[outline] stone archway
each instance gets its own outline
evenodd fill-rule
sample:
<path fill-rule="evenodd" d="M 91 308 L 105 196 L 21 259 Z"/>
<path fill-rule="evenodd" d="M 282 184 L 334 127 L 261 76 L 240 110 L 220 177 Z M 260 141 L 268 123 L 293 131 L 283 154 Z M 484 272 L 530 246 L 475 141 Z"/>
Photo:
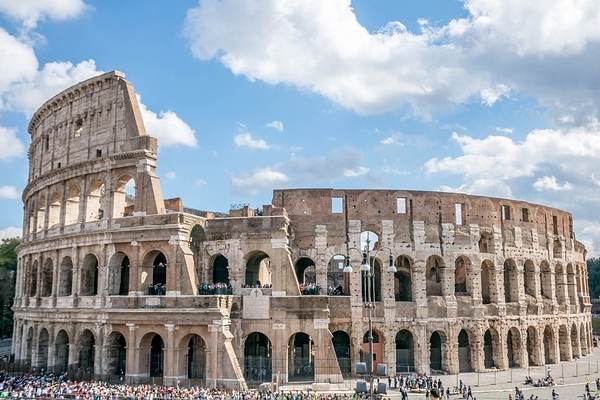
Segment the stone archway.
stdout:
<path fill-rule="evenodd" d="M 403 329 L 396 334 L 395 340 L 396 362 L 396 373 L 405 372 L 415 372 L 415 365 L 414 342 L 412 333 L 409 330 Z"/>
<path fill-rule="evenodd" d="M 458 344 L 458 354 L 459 368 L 459 372 L 472 372 L 471 348 L 469 336 L 466 330 L 462 329 L 459 333 L 457 340 Z"/>
<path fill-rule="evenodd" d="M 93 333 L 88 329 L 86 329 L 80 334 L 78 342 L 78 366 L 81 371 L 85 373 L 91 374 L 94 372 L 95 352 L 95 338 Z"/>
<path fill-rule="evenodd" d="M 125 337 L 119 332 L 112 332 L 107 338 L 105 346 L 106 351 L 105 356 L 105 374 L 115 376 L 124 376 L 126 372 L 127 360 L 127 343 Z"/>
<path fill-rule="evenodd" d="M 550 326 L 546 326 L 543 333 L 544 358 L 546 364 L 554 364 L 558 362 L 558 358 L 556 353 L 555 342 L 555 337 L 554 332 Z"/>
<path fill-rule="evenodd" d="M 430 352 L 430 369 L 433 371 L 444 371 L 445 367 L 444 353 L 444 349 L 447 345 L 446 341 L 446 337 L 444 333 L 439 331 L 434 331 L 431 335 L 429 340 Z"/>
<path fill-rule="evenodd" d="M 263 382 L 270 382 L 272 378 L 272 347 L 271 342 L 267 336 L 258 332 L 252 332 L 246 339 L 244 345 L 244 378 L 248 384 L 259 384 Z"/>
<path fill-rule="evenodd" d="M 307 334 L 303 332 L 299 332 L 292 335 L 289 341 L 288 358 L 289 356 L 288 371 L 288 381 L 314 381 L 314 344 L 312 338 Z"/>
<path fill-rule="evenodd" d="M 521 341 L 521 334 L 518 328 L 513 327 L 508 330 L 506 343 L 507 347 L 508 361 L 508 368 L 522 368 L 523 366 L 522 359 L 523 361 L 523 351 Z"/>
<path fill-rule="evenodd" d="M 350 342 L 350 338 L 348 334 L 344 331 L 337 331 L 333 333 L 332 342 L 336 356 L 342 374 L 345 378 L 350 375 L 352 370 L 351 349 Z"/>
<path fill-rule="evenodd" d="M 69 339 L 68 335 L 65 330 L 61 329 L 56 336 L 55 341 L 54 362 L 55 372 L 58 373 L 66 372 L 68 368 L 69 356 Z"/>

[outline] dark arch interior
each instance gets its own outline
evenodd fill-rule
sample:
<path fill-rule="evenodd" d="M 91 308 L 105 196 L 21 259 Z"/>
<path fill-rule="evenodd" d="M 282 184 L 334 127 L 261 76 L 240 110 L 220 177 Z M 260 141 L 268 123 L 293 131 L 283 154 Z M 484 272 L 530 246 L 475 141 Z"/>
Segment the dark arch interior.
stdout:
<path fill-rule="evenodd" d="M 269 256 L 263 252 L 259 252 L 248 259 L 246 266 L 245 279 L 245 284 L 248 286 L 263 287 L 271 284 L 271 274 L 269 268 Z"/>
<path fill-rule="evenodd" d="M 351 373 L 351 360 L 350 343 L 350 339 L 347 333 L 343 331 L 337 331 L 333 333 L 332 341 L 340 369 L 343 375 L 346 376 Z"/>
<path fill-rule="evenodd" d="M 79 349 L 79 368 L 84 370 L 84 372 L 93 373 L 94 368 L 95 354 L 95 339 L 92 333 L 88 330 L 85 330 L 80 337 Z"/>
<path fill-rule="evenodd" d="M 254 332 L 247 337 L 244 346 L 244 377 L 248 383 L 259 383 L 271 381 L 272 377 L 272 350 L 270 340 L 263 333 Z"/>
<path fill-rule="evenodd" d="M 494 366 L 493 353 L 493 347 L 492 336 L 490 331 L 489 329 L 485 332 L 484 337 L 484 367 L 487 368 L 493 368 Z"/>
<path fill-rule="evenodd" d="M 152 285 L 156 285 L 165 286 L 166 284 L 166 271 L 167 263 L 166 258 L 163 253 L 159 252 L 154 259 L 153 264 Z"/>
<path fill-rule="evenodd" d="M 460 331 L 458 338 L 459 367 L 459 372 L 469 372 L 471 369 L 471 362 L 470 347 L 469 340 L 467 332 L 464 329 Z"/>
<path fill-rule="evenodd" d="M 410 372 L 414 371 L 414 361 L 413 338 L 412 334 L 407 330 L 400 330 L 396 335 L 395 340 L 396 362 L 396 372 Z"/>
<path fill-rule="evenodd" d="M 129 270 L 130 262 L 128 256 L 125 255 L 121 261 L 120 270 L 120 274 L 119 291 L 119 295 L 128 295 L 129 291 Z"/>
<path fill-rule="evenodd" d="M 220 254 L 214 259 L 213 266 L 213 283 L 220 283 L 229 284 L 229 277 L 228 262 L 227 258 Z"/>
<path fill-rule="evenodd" d="M 164 357 L 163 352 L 164 344 L 162 339 L 159 334 L 154 334 L 151 342 L 150 355 L 150 372 L 149 370 L 150 377 L 162 377 L 164 369 Z"/>
<path fill-rule="evenodd" d="M 188 348 L 187 355 L 187 379 L 198 379 L 203 380 L 205 377 L 206 346 L 204 341 L 199 335 L 192 335 L 187 344 Z"/>
<path fill-rule="evenodd" d="M 299 284 L 308 284 L 316 282 L 316 277 L 313 271 L 306 271 L 310 267 L 314 267 L 315 265 L 314 261 L 307 257 L 302 257 L 296 262 L 295 269 L 296 274 Z"/>
<path fill-rule="evenodd" d="M 442 340 L 440 334 L 437 332 L 433 332 L 430 338 L 430 366 L 431 370 L 436 371 L 442 371 Z"/>
<path fill-rule="evenodd" d="M 126 369 L 126 341 L 123 335 L 118 332 L 113 332 L 109 337 L 107 345 L 106 359 L 105 360 L 107 364 L 107 371 L 110 375 L 121 376 L 125 375 Z"/>
<path fill-rule="evenodd" d="M 314 380 L 314 371 L 313 342 L 309 335 L 300 331 L 299 333 L 294 334 L 290 341 L 289 355 L 290 360 L 289 381 L 310 381 Z"/>

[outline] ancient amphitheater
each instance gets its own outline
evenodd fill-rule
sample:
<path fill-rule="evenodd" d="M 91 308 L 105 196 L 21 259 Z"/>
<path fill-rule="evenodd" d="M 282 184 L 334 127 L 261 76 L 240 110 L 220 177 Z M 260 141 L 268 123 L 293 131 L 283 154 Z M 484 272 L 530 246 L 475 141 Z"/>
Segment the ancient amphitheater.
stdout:
<path fill-rule="evenodd" d="M 59 371 L 73 369 L 104 377 L 123 375 L 130 383 L 154 379 L 168 384 L 198 381 L 237 388 L 263 381 L 339 382 L 354 373 L 356 361 L 367 358 L 367 310 L 364 306 L 360 265 L 366 235 L 375 243 L 370 254 L 374 279 L 373 290 L 374 362 L 387 364 L 390 373 L 479 371 L 555 363 L 587 355 L 592 345 L 590 307 L 584 246 L 575 239 L 570 213 L 521 201 L 446 193 L 395 190 L 286 189 L 273 191 L 272 203 L 257 210 L 242 206 L 225 213 L 189 209 L 180 198 L 164 199 L 157 174 L 157 141 L 145 131 L 132 85 L 119 72 L 110 72 L 77 84 L 47 101 L 33 116 L 28 129 L 31 136 L 29 180 L 24 192 L 23 244 L 19 248 L 13 353 L 21 365 Z"/>

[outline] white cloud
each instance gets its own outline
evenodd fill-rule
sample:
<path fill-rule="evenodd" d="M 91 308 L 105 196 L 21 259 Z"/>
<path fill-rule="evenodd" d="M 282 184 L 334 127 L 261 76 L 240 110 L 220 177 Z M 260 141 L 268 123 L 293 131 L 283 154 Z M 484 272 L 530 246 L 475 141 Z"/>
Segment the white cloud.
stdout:
<path fill-rule="evenodd" d="M 166 178 L 171 180 L 176 178 L 176 172 L 174 171 L 168 171 L 165 175 Z"/>
<path fill-rule="evenodd" d="M 20 196 L 20 194 L 14 186 L 0 186 L 0 199 L 18 199 Z"/>
<path fill-rule="evenodd" d="M 265 127 L 271 128 L 279 131 L 282 132 L 284 131 L 284 125 L 282 121 L 275 120 L 265 124 Z"/>
<path fill-rule="evenodd" d="M 38 22 L 46 18 L 52 20 L 60 21 L 74 18 L 80 15 L 85 10 L 86 6 L 82 0 L 0 0 L 0 13 L 7 15 L 11 19 L 21 22 L 26 29 L 32 29 L 36 27 Z"/>
<path fill-rule="evenodd" d="M 497 131 L 504 134 L 512 134 L 514 130 L 513 128 L 505 127 L 497 127 L 496 130 Z"/>
<path fill-rule="evenodd" d="M 165 111 L 160 111 L 158 114 L 148 109 L 141 101 L 141 97 L 137 95 L 140 102 L 140 109 L 146 130 L 148 134 L 157 138 L 159 146 L 186 146 L 193 147 L 197 145 L 197 140 L 195 136 L 195 130 L 193 129 L 174 112 L 169 110 Z"/>
<path fill-rule="evenodd" d="M 197 178 L 194 182 L 195 186 L 199 187 L 203 187 L 203 186 L 207 185 L 207 181 L 201 178 Z"/>
<path fill-rule="evenodd" d="M 492 86 L 481 89 L 480 94 L 482 103 L 489 107 L 493 105 L 500 99 L 504 97 L 508 97 L 510 92 L 510 88 L 506 85 L 502 84 L 498 84 Z"/>
<path fill-rule="evenodd" d="M 28 44 L 24 43 L 8 33 L 4 29 L 0 28 L 0 95 L 11 83 L 27 79 L 31 79 L 37 75 L 38 62 L 33 50 Z M 0 98 L 0 109 L 3 102 Z"/>
<path fill-rule="evenodd" d="M 354 168 L 346 169 L 343 171 L 343 175 L 347 177 L 358 177 L 366 175 L 371 170 L 367 167 L 363 166 L 361 166 Z"/>
<path fill-rule="evenodd" d="M 7 160 L 20 157 L 24 154 L 24 146 L 16 134 L 16 130 L 11 128 L 7 128 L 0 126 L 0 160 L 4 161 Z"/>
<path fill-rule="evenodd" d="M 402 139 L 401 135 L 395 134 L 380 140 L 380 144 L 387 145 L 403 145 Z"/>
<path fill-rule="evenodd" d="M 11 226 L 6 228 L 0 229 L 0 240 L 5 239 L 21 237 L 22 233 L 22 228 L 14 227 L 15 226 Z"/>
<path fill-rule="evenodd" d="M 534 182 L 533 187 L 538 191 L 567 191 L 572 189 L 572 185 L 568 182 L 564 182 L 563 184 L 560 184 L 555 176 L 544 176 L 539 178 Z"/>
<path fill-rule="evenodd" d="M 277 171 L 270 167 L 266 167 L 257 170 L 251 173 L 234 176 L 232 178 L 232 185 L 235 190 L 250 195 L 255 195 L 265 190 L 272 189 L 276 186 L 286 184 L 289 179 L 285 173 Z"/>
<path fill-rule="evenodd" d="M 272 147 L 264 140 L 259 138 L 255 138 L 248 132 L 238 133 L 234 138 L 234 142 L 236 146 L 241 147 L 246 147 L 253 150 L 267 150 Z"/>

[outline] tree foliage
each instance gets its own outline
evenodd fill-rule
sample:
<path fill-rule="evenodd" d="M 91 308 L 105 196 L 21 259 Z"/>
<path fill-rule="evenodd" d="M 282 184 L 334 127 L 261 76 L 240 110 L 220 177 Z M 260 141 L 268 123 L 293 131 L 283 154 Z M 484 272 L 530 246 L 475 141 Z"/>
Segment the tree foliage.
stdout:
<path fill-rule="evenodd" d="M 588 273 L 589 281 L 588 279 L 590 295 L 591 299 L 596 299 L 600 297 L 600 258 L 591 258 L 587 260 Z"/>
<path fill-rule="evenodd" d="M 0 245 L 0 337 L 9 337 L 12 335 L 13 321 L 13 314 L 12 307 L 15 291 L 15 283 L 17 264 L 17 260 L 16 247 L 20 244 L 20 240 L 16 238 L 3 239 Z"/>

